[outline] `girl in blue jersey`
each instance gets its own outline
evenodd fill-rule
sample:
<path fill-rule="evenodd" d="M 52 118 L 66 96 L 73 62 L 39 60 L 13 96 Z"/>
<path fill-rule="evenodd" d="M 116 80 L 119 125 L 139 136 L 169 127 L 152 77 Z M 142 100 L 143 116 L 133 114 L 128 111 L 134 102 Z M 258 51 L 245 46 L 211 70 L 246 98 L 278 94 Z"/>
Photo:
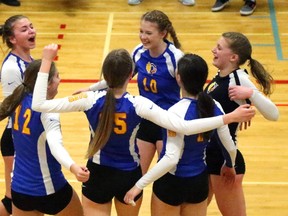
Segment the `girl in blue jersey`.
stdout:
<path fill-rule="evenodd" d="M 34 87 L 37 76 L 37 72 L 40 68 L 41 60 L 36 60 L 29 64 L 25 72 L 23 83 L 18 86 L 10 96 L 6 97 L 0 107 L 0 121 L 11 115 L 12 122 L 12 132 L 15 149 L 15 156 L 11 189 L 12 199 L 13 205 L 12 209 L 15 216 L 25 216 L 50 214 L 51 215 L 72 215 L 83 216 L 82 206 L 77 194 L 66 180 L 61 170 L 61 165 L 70 170 L 80 182 L 84 182 L 88 180 L 89 176 L 89 172 L 86 167 L 77 165 L 72 159 L 64 148 L 62 142 L 62 137 L 60 125 L 59 114 L 34 112 L 31 107 Z M 51 99 L 57 94 L 57 89 L 60 82 L 59 75 L 54 64 L 52 64 L 49 76 L 49 81 L 47 97 Z"/>
<path fill-rule="evenodd" d="M 271 94 L 271 87 L 273 79 L 260 63 L 252 57 L 252 47 L 247 37 L 240 33 L 236 32 L 225 32 L 218 41 L 216 47 L 212 50 L 213 56 L 213 65 L 218 68 L 218 73 L 207 86 L 205 91 L 221 104 L 226 113 L 230 112 L 242 104 L 247 103 L 247 99 L 255 106 L 266 119 L 276 121 L 279 116 L 279 112 L 275 104 L 261 93 L 250 79 L 247 71 L 239 67 L 249 61 L 250 70 L 253 76 L 260 85 L 261 89 L 265 95 Z M 242 185 L 243 179 L 245 172 L 245 161 L 240 151 L 238 150 L 236 161 L 236 180 L 232 187 L 226 187 L 223 183 L 220 174 L 220 170 L 224 161 L 221 150 L 217 144 L 217 137 L 213 136 L 210 143 L 207 148 L 207 163 L 211 181 L 210 188 L 210 201 L 214 192 L 218 207 L 222 215 L 227 216 L 242 216 L 246 215 L 246 211 L 245 200 Z M 233 123 L 228 126 L 231 134 L 236 146 L 237 136 L 237 131 L 239 124 Z"/>
<path fill-rule="evenodd" d="M 12 94 L 13 90 L 23 82 L 24 73 L 27 66 L 33 60 L 30 54 L 30 50 L 35 48 L 36 31 L 33 25 L 29 19 L 25 16 L 21 15 L 14 15 L 7 19 L 1 29 L 0 34 L 2 37 L 3 41 L 11 50 L 5 58 L 2 64 L 1 75 L 1 81 L 3 96 L 6 97 Z M 7 216 L 12 214 L 11 193 L 11 175 L 14 157 L 14 146 L 11 133 L 11 121 L 8 117 L 8 123 L 2 135 L 1 140 L 1 153 L 3 157 L 5 168 L 5 185 L 6 187 L 5 196 L 2 200 L 0 207 L 0 216 Z"/>
<path fill-rule="evenodd" d="M 46 100 L 47 84 L 47 73 L 53 60 L 57 53 L 57 44 L 52 44 L 44 47 L 42 64 L 35 87 L 32 106 L 34 110 L 49 112 L 61 112 L 84 111 L 89 122 L 91 133 L 91 139 L 88 150 L 86 155 L 88 159 L 87 166 L 91 173 L 89 180 L 83 184 L 82 191 L 82 201 L 84 212 L 86 216 L 95 215 L 111 215 L 112 200 L 114 199 L 116 210 L 118 215 L 125 215 L 134 216 L 138 215 L 142 199 L 141 192 L 135 199 L 135 207 L 128 205 L 124 202 L 125 193 L 131 188 L 142 175 L 139 159 L 138 149 L 135 143 L 135 138 L 142 116 L 160 125 L 175 131 L 191 134 L 208 130 L 223 125 L 223 123 L 215 125 L 217 116 L 206 121 L 191 122 L 182 120 L 173 113 L 169 113 L 158 106 L 151 101 L 141 96 L 135 97 L 131 95 L 127 92 L 127 86 L 132 76 L 133 66 L 132 60 L 128 52 L 123 49 L 113 50 L 108 54 L 103 63 L 102 72 L 109 88 L 103 91 L 90 91 L 74 96 L 51 100 Z M 254 115 L 254 111 L 242 107 L 241 115 L 250 118 Z"/>
<path fill-rule="evenodd" d="M 218 134 L 219 138 L 222 142 L 220 147 L 225 155 L 225 162 L 222 171 L 222 175 L 225 179 L 227 183 L 233 184 L 235 175 L 234 165 L 236 154 L 236 148 L 230 136 L 228 126 L 221 126 L 217 130 L 188 136 L 168 130 L 164 140 L 164 147 L 161 153 L 160 159 L 154 167 L 145 174 L 127 194 L 124 199 L 127 203 L 140 193 L 144 187 L 154 181 L 153 187 L 152 204 L 151 211 L 153 216 L 161 215 L 172 216 L 178 216 L 193 215 L 197 216 L 206 215 L 207 209 L 207 201 L 209 185 L 208 180 L 208 174 L 205 161 L 205 150 L 211 136 L 214 133 Z M 178 62 L 176 78 L 182 90 L 182 94 L 183 98 L 177 103 L 167 110 L 176 114 L 183 119 L 188 120 L 221 115 L 223 114 L 220 104 L 202 91 L 208 75 L 208 68 L 207 64 L 200 56 L 193 54 L 185 54 Z"/>
<path fill-rule="evenodd" d="M 144 14 L 141 19 L 140 26 L 140 32 L 139 37 L 142 43 L 136 47 L 132 53 L 132 57 L 135 64 L 135 68 L 134 73 L 138 73 L 137 82 L 140 95 L 150 99 L 151 100 L 162 108 L 166 110 L 180 100 L 180 89 L 177 83 L 175 73 L 178 60 L 183 56 L 183 52 L 180 50 L 181 46 L 172 24 L 167 15 L 162 12 L 157 10 L 153 10 Z M 160 154 L 163 144 L 163 138 L 162 128 L 154 123 L 144 119 L 141 123 L 137 135 L 137 144 L 140 152 L 142 172 L 146 173 L 150 165 L 156 151 Z M 173 40 L 174 45 L 166 39 L 170 35 Z"/>
<path fill-rule="evenodd" d="M 139 39 L 140 37 L 141 43 L 132 51 L 132 58 L 135 64 L 133 76 L 138 75 L 137 79 L 139 94 L 151 100 L 162 108 L 167 109 L 180 100 L 180 90 L 175 77 L 176 66 L 179 59 L 183 56 L 183 52 L 180 50 L 181 46 L 172 23 L 166 14 L 158 10 L 152 10 L 154 11 L 147 12 L 141 17 Z M 138 145 L 141 158 L 141 164 L 142 172 L 146 173 L 157 150 L 159 156 L 163 144 L 162 137 L 162 128 L 150 121 L 143 119 L 137 133 L 137 145 Z M 94 91 L 107 87 L 105 80 L 90 86 L 89 90 Z M 169 34 L 173 40 L 173 43 L 169 42 L 167 39 Z M 85 88 L 76 92 L 87 91 L 88 89 Z"/>

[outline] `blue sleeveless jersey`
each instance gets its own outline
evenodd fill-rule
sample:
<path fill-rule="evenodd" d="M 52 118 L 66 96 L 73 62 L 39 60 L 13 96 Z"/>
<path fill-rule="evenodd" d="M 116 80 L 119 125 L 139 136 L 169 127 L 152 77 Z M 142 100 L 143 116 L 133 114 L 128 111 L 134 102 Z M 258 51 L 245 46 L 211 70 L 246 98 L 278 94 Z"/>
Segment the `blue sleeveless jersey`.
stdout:
<path fill-rule="evenodd" d="M 46 141 L 46 135 L 41 120 L 41 113 L 31 110 L 32 96 L 31 94 L 25 96 L 21 103 L 12 116 L 12 132 L 15 149 L 15 161 L 12 179 L 12 189 L 17 192 L 33 196 L 45 196 L 54 193 L 65 185 L 66 181 L 61 170 L 61 166 L 51 153 L 47 142 Z"/>

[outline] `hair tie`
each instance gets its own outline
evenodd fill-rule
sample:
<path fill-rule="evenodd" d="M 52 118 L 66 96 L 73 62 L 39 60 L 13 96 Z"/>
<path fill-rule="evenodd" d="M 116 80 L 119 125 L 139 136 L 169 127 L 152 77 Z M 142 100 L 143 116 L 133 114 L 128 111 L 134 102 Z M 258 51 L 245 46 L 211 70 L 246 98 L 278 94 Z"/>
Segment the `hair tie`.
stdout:
<path fill-rule="evenodd" d="M 22 85 L 25 87 L 27 87 L 27 86 L 23 81 Z"/>

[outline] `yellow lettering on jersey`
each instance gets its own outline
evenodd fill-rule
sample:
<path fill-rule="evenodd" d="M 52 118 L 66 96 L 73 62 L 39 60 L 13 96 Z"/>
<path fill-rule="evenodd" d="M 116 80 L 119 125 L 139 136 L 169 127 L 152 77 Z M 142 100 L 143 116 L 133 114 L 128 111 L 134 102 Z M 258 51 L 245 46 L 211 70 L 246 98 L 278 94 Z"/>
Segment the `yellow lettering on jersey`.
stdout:
<path fill-rule="evenodd" d="M 147 78 L 144 78 L 143 81 L 144 90 L 147 91 L 149 91 L 149 88 L 145 85 L 147 85 Z"/>
<path fill-rule="evenodd" d="M 81 94 L 68 97 L 68 101 L 71 102 L 84 98 L 87 98 L 88 97 L 87 93 L 81 93 Z"/>
<path fill-rule="evenodd" d="M 204 140 L 203 133 L 199 134 L 198 134 L 197 138 L 197 142 L 203 142 Z"/>
<path fill-rule="evenodd" d="M 15 120 L 13 125 L 13 129 L 18 131 L 19 129 L 19 117 L 20 111 L 22 106 L 20 104 L 15 110 Z"/>
<path fill-rule="evenodd" d="M 31 118 L 31 109 L 26 109 L 24 115 L 23 115 L 25 119 L 25 121 L 23 125 L 22 133 L 29 135 L 30 135 L 30 128 L 28 126 L 29 123 Z"/>
<path fill-rule="evenodd" d="M 28 126 L 31 119 L 31 113 L 32 113 L 31 109 L 26 109 L 23 116 L 25 120 L 23 125 L 22 127 L 22 131 L 20 131 L 24 134 L 31 135 L 30 130 L 29 126 Z M 22 106 L 20 105 L 16 108 L 15 113 L 15 118 L 13 126 L 13 129 L 19 131 L 19 117 Z"/>
<path fill-rule="evenodd" d="M 158 93 L 157 88 L 157 84 L 156 80 L 152 79 L 150 83 L 150 87 L 152 92 L 154 93 Z"/>
<path fill-rule="evenodd" d="M 127 131 L 127 125 L 125 119 L 126 121 L 127 115 L 126 113 L 115 113 L 114 124 L 115 122 L 114 132 L 117 134 L 125 134 Z"/>
<path fill-rule="evenodd" d="M 147 78 L 144 78 L 143 81 L 143 86 L 145 91 L 150 91 L 154 93 L 158 93 L 157 87 L 157 83 L 155 79 L 151 79 L 149 84 L 148 82 L 147 84 Z"/>
<path fill-rule="evenodd" d="M 176 132 L 169 130 L 168 131 L 168 136 L 171 137 L 175 137 L 176 136 Z"/>

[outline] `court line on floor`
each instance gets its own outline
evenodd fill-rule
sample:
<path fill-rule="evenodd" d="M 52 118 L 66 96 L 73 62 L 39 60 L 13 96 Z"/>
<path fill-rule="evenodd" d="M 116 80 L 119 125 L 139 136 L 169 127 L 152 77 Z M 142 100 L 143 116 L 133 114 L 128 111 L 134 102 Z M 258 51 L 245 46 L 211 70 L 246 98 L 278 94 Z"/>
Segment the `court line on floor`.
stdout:
<path fill-rule="evenodd" d="M 275 45 L 277 58 L 279 60 L 288 60 L 288 59 L 283 57 L 283 53 L 281 44 L 281 40 L 280 38 L 278 25 L 277 21 L 275 8 L 273 0 L 268 0 L 268 4 L 270 13 L 270 21 L 271 19 L 272 30 L 274 38 Z"/>
<path fill-rule="evenodd" d="M 102 60 L 103 62 L 108 53 L 110 49 L 110 44 L 112 32 L 113 26 L 114 17 L 114 13 L 109 13 L 108 23 L 106 33 L 105 41 L 103 51 L 103 56 Z M 102 79 L 102 72 L 101 70 L 99 79 Z"/>

